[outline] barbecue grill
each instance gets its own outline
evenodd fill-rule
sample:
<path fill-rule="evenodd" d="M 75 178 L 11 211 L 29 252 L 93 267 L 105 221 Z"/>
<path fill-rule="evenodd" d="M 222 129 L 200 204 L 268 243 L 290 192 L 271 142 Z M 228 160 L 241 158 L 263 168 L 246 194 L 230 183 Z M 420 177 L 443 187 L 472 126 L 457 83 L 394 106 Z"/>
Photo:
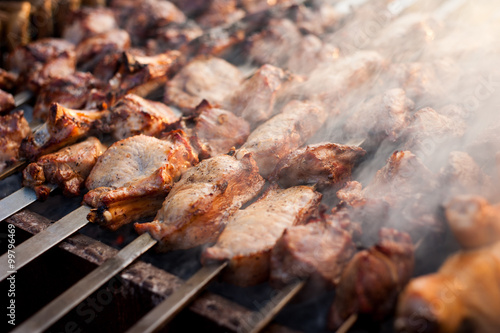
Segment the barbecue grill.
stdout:
<path fill-rule="evenodd" d="M 199 260 L 203 247 L 160 254 L 151 249 L 158 242 L 146 233 L 138 237 L 131 223 L 113 232 L 83 221 L 91 209 L 81 207 L 82 197 L 70 198 L 63 196 L 60 189 L 53 187 L 51 194 L 45 202 L 36 202 L 36 197 L 28 189 L 15 193 L 22 185 L 22 161 L 5 171 L 0 182 L 0 198 L 16 195 L 0 202 L 0 215 L 10 216 L 0 224 L 0 244 L 3 253 L 8 247 L 10 235 L 15 235 L 16 248 L 31 238 L 25 249 L 35 259 L 17 257 L 24 267 L 12 266 L 14 271 L 0 273 L 6 276 L 14 274 L 16 278 L 13 285 L 8 278 L 0 282 L 0 290 L 15 289 L 15 327 L 4 322 L 6 332 L 17 328 L 28 332 L 34 329 L 50 332 L 124 332 L 130 329 L 135 332 L 163 331 L 254 332 L 326 332 L 328 310 L 335 291 L 318 291 L 304 280 L 298 279 L 280 289 L 272 288 L 267 282 L 253 287 L 238 287 L 223 281 L 220 274 L 226 267 L 226 263 L 203 266 Z M 54 1 L 32 1 L 16 3 L 0 2 L 0 20 L 20 37 L 1 46 L 10 49 L 27 43 L 29 39 L 51 36 L 58 30 L 64 19 L 60 11 L 53 16 L 50 6 Z M 209 36 L 226 33 L 238 40 L 238 28 L 250 33 L 257 31 L 273 17 L 300 15 L 296 12 L 300 5 L 313 6 L 316 1 L 268 1 L 265 8 L 239 18 L 230 24 L 210 29 L 180 50 L 186 54 L 199 52 L 212 45 L 198 42 Z M 450 232 L 436 236 L 432 235 L 421 238 L 416 249 L 417 269 L 414 274 L 419 275 L 435 272 L 450 253 L 459 249 Z M 388 12 L 395 17 L 423 9 L 436 13 L 436 17 L 444 19 L 464 5 L 464 1 L 443 1 L 439 3 L 400 0 L 389 2 Z M 368 316 L 350 316 L 338 332 L 393 332 L 394 317 L 378 323 Z M 54 237 L 60 240 L 37 244 L 31 236 L 43 233 L 53 222 L 65 218 L 76 223 L 64 234 L 55 227 Z M 360 0 L 334 1 L 335 8 L 342 16 L 338 27 L 348 25 L 352 9 L 362 6 L 366 1 Z M 16 105 L 25 110 L 26 119 L 31 120 L 33 111 L 30 92 L 16 95 Z M 27 28 L 37 16 L 51 18 L 52 24 L 30 33 Z M 241 61 L 241 54 L 227 54 L 223 56 L 234 60 L 244 72 L 253 72 L 256 68 Z M 93 282 L 84 279 L 98 271 L 99 266 L 114 270 L 106 276 L 95 274 Z M 188 15 L 199 16 L 200 12 L 192 12 L 189 3 L 176 2 Z M 79 6 L 80 1 L 62 1 L 59 6 L 73 10 Z M 367 160 L 378 156 L 366 140 L 360 145 L 369 151 Z M 18 206 L 21 199 L 29 207 L 11 215 L 12 205 Z M 106 1 L 81 1 L 85 5 L 104 6 Z M 3 11 L 16 18 L 2 18 Z M 80 291 L 70 287 L 80 283 Z M 76 292 L 72 297 L 63 292 Z M 50 324 L 41 326 L 44 321 Z M 425 263 L 419 262 L 425 257 Z"/>

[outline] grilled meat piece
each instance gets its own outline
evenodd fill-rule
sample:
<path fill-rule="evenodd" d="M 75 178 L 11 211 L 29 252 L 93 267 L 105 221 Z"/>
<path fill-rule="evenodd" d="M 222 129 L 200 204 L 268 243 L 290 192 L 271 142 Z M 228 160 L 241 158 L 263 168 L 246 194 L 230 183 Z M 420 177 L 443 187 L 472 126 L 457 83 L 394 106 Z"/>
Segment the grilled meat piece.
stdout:
<path fill-rule="evenodd" d="M 237 158 L 240 158 L 250 152 L 258 164 L 260 173 L 264 178 L 268 178 L 280 160 L 301 146 L 321 127 L 327 116 L 323 108 L 313 103 L 294 100 L 285 105 L 282 112 L 267 121 L 258 127 L 251 133 L 246 142 L 236 153 Z"/>
<path fill-rule="evenodd" d="M 355 246 L 349 233 L 341 228 L 328 225 L 317 222 L 301 226 L 295 226 L 287 228 L 274 247 L 271 252 L 270 267 L 271 274 L 270 275 L 271 283 L 276 286 L 283 286 L 292 282 L 296 279 L 304 279 L 311 276 L 314 282 L 329 286 L 333 286 L 337 284 L 340 278 L 341 273 L 347 263 L 355 253 Z"/>
<path fill-rule="evenodd" d="M 142 97 L 146 97 L 150 93 L 164 85 L 170 73 L 176 66 L 180 56 L 179 51 L 168 51 L 168 52 L 150 57 L 146 56 L 135 56 L 128 52 L 124 52 L 121 67 L 115 75 L 110 81 L 111 88 L 117 96 L 123 96 L 128 93 L 133 93 Z"/>
<path fill-rule="evenodd" d="M 310 34 L 303 37 L 298 44 L 296 51 L 290 54 L 285 67 L 294 73 L 302 75 L 308 75 L 321 64 L 328 63 L 333 63 L 338 58 L 338 49 L 333 46 L 333 45 L 322 42 L 319 38 L 311 34 Z"/>
<path fill-rule="evenodd" d="M 92 100 L 91 91 L 94 89 L 105 90 L 108 85 L 97 79 L 90 73 L 76 72 L 63 77 L 54 78 L 50 80 L 42 86 L 36 100 L 33 112 L 33 116 L 38 119 L 46 120 L 51 106 L 56 101 L 61 106 L 72 109 L 83 109 Z"/>
<path fill-rule="evenodd" d="M 336 331 L 351 314 L 368 314 L 376 320 L 382 320 L 394 310 L 398 295 L 411 278 L 414 266 L 414 247 L 408 234 L 391 229 L 381 229 L 380 234 L 380 243 L 368 249 L 358 252 L 347 265 L 342 273 L 340 281 L 337 287 L 334 301 L 329 314 L 329 328 Z"/>
<path fill-rule="evenodd" d="M 321 199 L 321 194 L 306 186 L 299 186 L 286 189 L 280 189 L 276 187 L 268 189 L 261 198 L 246 208 L 235 213 L 227 223 L 226 227 L 219 237 L 215 245 L 206 249 L 202 254 L 202 263 L 206 264 L 212 262 L 224 261 L 229 260 L 229 265 L 224 274 L 225 279 L 237 285 L 246 286 L 259 283 L 268 279 L 270 272 L 270 262 L 271 250 L 282 235 L 286 228 L 305 223 L 310 216 L 316 211 Z"/>
<path fill-rule="evenodd" d="M 127 94 L 114 105 L 110 111 L 109 119 L 103 120 L 103 131 L 112 133 L 113 137 L 117 140 L 121 140 L 135 135 L 142 134 L 150 136 L 157 136 L 168 126 L 175 122 L 179 119 L 179 115 L 163 103 L 147 100 L 133 94 Z"/>
<path fill-rule="evenodd" d="M 163 140 L 143 135 L 138 135 L 114 143 L 98 160 L 86 181 L 86 187 L 90 190 L 84 197 L 84 202 L 94 208 L 88 216 L 89 221 L 99 224 L 111 230 L 115 230 L 125 224 L 144 218 L 152 216 L 157 212 L 173 184 L 190 167 L 198 162 L 196 154 L 192 149 L 183 131 L 173 131 Z"/>
<path fill-rule="evenodd" d="M 222 59 L 214 57 L 203 57 L 194 60 L 187 64 L 177 73 L 173 79 L 167 82 L 165 94 L 165 103 L 175 105 L 185 111 L 193 111 L 201 102 L 204 99 L 215 105 L 221 105 L 225 98 L 238 87 L 243 78 L 242 74 L 239 69 Z"/>
<path fill-rule="evenodd" d="M 22 140 L 26 138 L 31 132 L 29 125 L 23 115 L 23 111 L 16 111 L 11 114 L 0 116 L 0 147 L 2 147 L 0 154 L 0 172 L 10 165 L 18 161 L 19 157 L 20 157 L 19 150 Z"/>
<path fill-rule="evenodd" d="M 230 217 L 245 203 L 254 197 L 261 189 L 264 184 L 264 180 L 260 176 L 255 162 L 249 154 L 240 160 L 228 155 L 219 155 L 203 161 L 196 166 L 186 171 L 179 182 L 175 184 L 152 223 L 135 224 L 136 231 L 140 233 L 149 232 L 155 239 L 159 241 L 161 250 L 187 249 L 215 241 Z"/>
<path fill-rule="evenodd" d="M 236 89 L 234 89 L 232 93 L 227 95 L 225 100 L 223 106 L 237 115 L 242 117 L 254 126 L 267 119 L 273 115 L 275 102 L 278 94 L 285 84 L 292 80 L 292 76 L 288 73 L 277 67 L 270 65 L 264 65 L 257 70 L 250 78 L 246 80 Z"/>
<path fill-rule="evenodd" d="M 2 114 L 6 113 L 15 108 L 15 103 L 14 96 L 0 89 L 0 114 Z"/>
<path fill-rule="evenodd" d="M 245 10 L 246 12 L 250 13 L 254 13 L 259 11 L 263 11 L 271 7 L 282 4 L 286 4 L 290 2 L 290 0 L 274 0 L 270 1 L 266 0 L 240 0 L 241 5 Z"/>
<path fill-rule="evenodd" d="M 56 103 L 50 107 L 48 118 L 46 122 L 34 132 L 32 136 L 22 142 L 21 147 L 21 155 L 25 157 L 30 161 L 33 161 L 39 157 L 56 151 L 63 147 L 73 143 L 89 135 L 95 127 L 95 123 L 105 115 L 105 111 L 85 110 L 77 110 L 66 108 Z"/>
<path fill-rule="evenodd" d="M 271 178 L 276 178 L 279 184 L 283 187 L 288 187 L 296 185 L 307 184 L 311 185 L 316 184 L 319 190 L 333 188 L 342 186 L 351 176 L 352 170 L 358 161 L 365 155 L 365 151 L 361 148 L 353 146 L 340 145 L 332 143 L 318 143 L 320 144 L 311 145 L 293 152 L 284 158 L 277 166 Z"/>
<path fill-rule="evenodd" d="M 88 38 L 118 28 L 118 26 L 113 11 L 107 8 L 95 8 L 83 7 L 71 14 L 71 24 L 68 24 L 64 29 L 62 36 L 65 39 L 76 45 Z"/>
<path fill-rule="evenodd" d="M 234 24 L 228 28 L 220 27 L 213 28 L 205 32 L 205 33 L 179 49 L 182 53 L 190 56 L 199 55 L 209 55 L 217 57 L 222 57 L 229 54 L 234 48 L 245 40 L 246 36 L 245 27 L 240 24 Z"/>
<path fill-rule="evenodd" d="M 0 68 L 0 89 L 7 90 L 11 90 L 15 88 L 16 83 L 19 77 L 15 74 L 7 71 L 2 68 Z"/>
<path fill-rule="evenodd" d="M 244 17 L 245 16 L 245 12 L 237 7 L 239 1 L 235 0 L 212 0 L 208 6 L 202 14 L 195 20 L 204 28 L 212 28 L 221 25 L 225 25 L 230 24 Z"/>
<path fill-rule="evenodd" d="M 38 199 L 45 200 L 48 196 L 51 188 L 46 185 L 46 183 L 55 184 L 63 190 L 64 195 L 69 196 L 79 196 L 85 180 L 90 173 L 98 158 L 106 149 L 96 137 L 90 137 L 84 141 L 67 147 L 60 150 L 55 153 L 44 155 L 35 162 L 28 165 L 23 172 L 23 186 L 31 187 L 35 190 Z"/>
<path fill-rule="evenodd" d="M 147 45 L 148 54 L 157 54 L 172 50 L 178 49 L 182 46 L 190 42 L 203 34 L 203 30 L 193 21 L 189 20 L 184 23 L 179 24 L 173 23 L 156 31 L 156 35 L 152 38 L 148 40 Z"/>
<path fill-rule="evenodd" d="M 461 251 L 448 258 L 437 273 L 419 277 L 411 280 L 399 298 L 395 323 L 395 330 L 399 332 L 412 333 L 417 332 L 433 333 L 466 332 L 497 333 L 500 326 L 500 319 L 498 315 L 500 307 L 500 290 L 498 282 L 500 278 L 500 241 L 495 244 L 474 250 Z"/>

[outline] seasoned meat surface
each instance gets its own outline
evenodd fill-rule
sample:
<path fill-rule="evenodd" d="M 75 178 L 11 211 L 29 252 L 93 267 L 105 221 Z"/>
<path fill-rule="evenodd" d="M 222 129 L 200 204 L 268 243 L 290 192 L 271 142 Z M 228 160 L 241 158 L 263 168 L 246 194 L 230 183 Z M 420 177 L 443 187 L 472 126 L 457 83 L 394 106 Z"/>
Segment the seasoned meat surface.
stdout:
<path fill-rule="evenodd" d="M 134 136 L 114 143 L 98 160 L 86 181 L 86 187 L 90 190 L 84 197 L 84 202 L 94 208 L 88 216 L 89 221 L 98 223 L 107 228 L 114 230 L 125 224 L 154 215 L 161 205 L 172 186 L 188 168 L 197 163 L 198 159 L 191 147 L 183 131 L 173 131 L 163 140 L 143 135 Z"/>
<path fill-rule="evenodd" d="M 195 167 L 187 170 L 178 183 L 176 183 L 167 197 L 153 222 L 135 225 L 136 230 L 140 233 L 148 232 L 161 243 L 161 250 L 186 249 L 215 241 L 230 217 L 245 203 L 254 197 L 262 188 L 264 181 L 258 172 L 257 166 L 251 155 L 247 154 L 240 161 L 229 155 L 219 155 L 203 161 Z"/>
<path fill-rule="evenodd" d="M 106 149 L 98 139 L 94 137 L 90 137 L 84 141 L 70 146 L 51 154 L 45 155 L 40 158 L 35 162 L 28 165 L 23 172 L 23 186 L 27 186 L 34 189 L 39 199 L 46 199 L 51 189 L 45 184 L 55 184 L 63 190 L 64 195 L 69 196 L 78 196 L 83 186 L 86 178 L 95 164 L 98 158 Z"/>
<path fill-rule="evenodd" d="M 185 66 L 177 73 L 173 79 L 167 82 L 165 96 L 165 103 L 175 105 L 182 110 L 191 111 L 195 109 L 201 102 L 204 99 L 215 105 L 220 105 L 228 95 L 238 87 L 243 78 L 242 74 L 239 69 L 226 61 L 222 59 L 214 57 L 208 57 L 193 60 Z"/>
<path fill-rule="evenodd" d="M 106 8 L 97 8 L 84 7 L 71 14 L 71 23 L 66 26 L 62 34 L 63 38 L 75 44 L 77 44 L 90 37 L 118 28 L 113 11 Z"/>
<path fill-rule="evenodd" d="M 342 271 L 355 252 L 355 246 L 349 233 L 341 228 L 317 222 L 287 228 L 274 247 L 271 253 L 270 266 L 271 273 L 270 277 L 272 285 L 283 286 L 290 283 L 299 278 L 302 279 L 312 276 L 313 281 L 322 283 L 328 285 L 336 285 L 340 278 Z"/>
<path fill-rule="evenodd" d="M 120 53 L 129 49 L 131 45 L 129 34 L 125 31 L 120 29 L 114 29 L 93 36 L 86 39 L 78 44 L 75 51 L 76 52 L 77 64 L 80 69 L 87 71 L 94 71 L 98 63 L 105 57 L 111 53 Z"/>
<path fill-rule="evenodd" d="M 6 113 L 15 108 L 15 103 L 14 96 L 7 92 L 0 89 L 0 114 L 2 114 Z"/>
<path fill-rule="evenodd" d="M 259 171 L 264 178 L 268 177 L 281 159 L 304 144 L 322 125 L 326 118 L 326 113 L 322 107 L 310 102 L 303 102 L 295 100 L 290 102 L 283 108 L 282 112 L 267 121 L 258 127 L 251 133 L 246 142 L 236 153 L 237 158 L 240 158 L 247 153 L 251 152 L 259 167 Z"/>
<path fill-rule="evenodd" d="M 3 147 L 0 151 L 0 172 L 13 163 L 17 162 L 20 157 L 19 151 L 22 140 L 28 137 L 31 132 L 31 130 L 28 123 L 24 117 L 23 111 L 17 111 L 10 114 L 0 116 L 0 147 Z"/>
<path fill-rule="evenodd" d="M 205 28 L 212 28 L 217 26 L 222 25 L 230 24 L 244 17 L 245 12 L 237 7 L 239 1 L 235 0 L 212 0 L 207 8 L 202 15 L 201 15 L 196 19 L 199 24 Z"/>
<path fill-rule="evenodd" d="M 316 211 L 321 199 L 321 194 L 306 186 L 298 186 L 285 189 L 271 188 L 258 200 L 246 208 L 237 212 L 229 220 L 226 227 L 219 237 L 215 245 L 206 249 L 201 256 L 204 264 L 214 261 L 222 261 L 229 260 L 229 266 L 226 270 L 225 277 L 232 283 L 244 286 L 263 282 L 269 277 L 270 255 L 272 249 L 287 227 L 305 223 L 310 216 Z"/>

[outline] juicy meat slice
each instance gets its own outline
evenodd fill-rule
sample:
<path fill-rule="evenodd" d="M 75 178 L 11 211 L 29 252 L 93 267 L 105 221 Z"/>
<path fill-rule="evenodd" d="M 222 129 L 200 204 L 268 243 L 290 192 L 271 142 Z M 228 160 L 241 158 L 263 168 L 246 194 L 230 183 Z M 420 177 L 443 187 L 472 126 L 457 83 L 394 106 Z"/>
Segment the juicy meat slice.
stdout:
<path fill-rule="evenodd" d="M 352 207 L 361 206 L 366 202 L 366 197 L 362 188 L 362 184 L 356 181 L 348 181 L 336 194 L 338 199 Z"/>
<path fill-rule="evenodd" d="M 211 156 L 228 153 L 232 148 L 241 146 L 247 139 L 250 133 L 250 126 L 244 119 L 239 117 L 228 111 L 214 107 L 208 103 L 203 102 L 196 110 L 197 116 L 192 120 L 195 124 L 191 131 L 197 137 L 206 148 L 208 152 Z"/>
<path fill-rule="evenodd" d="M 123 52 L 129 49 L 131 45 L 129 34 L 124 30 L 118 29 L 114 29 L 93 36 L 86 39 L 79 43 L 76 47 L 77 66 L 82 70 L 89 71 L 94 71 L 97 65 L 105 57 L 111 53 Z"/>
<path fill-rule="evenodd" d="M 229 260 L 229 266 L 225 272 L 225 278 L 235 284 L 245 286 L 259 283 L 268 279 L 270 272 L 270 261 L 271 251 L 287 227 L 305 223 L 318 207 L 321 199 L 321 194 L 306 186 L 298 186 L 285 189 L 281 189 L 276 187 L 268 189 L 261 198 L 246 208 L 235 213 L 228 222 L 226 227 L 219 237 L 215 245 L 206 249 L 202 254 L 202 263 L 206 264 L 214 261 L 218 262 Z"/>
<path fill-rule="evenodd" d="M 65 146 L 73 143 L 89 135 L 95 127 L 96 122 L 105 115 L 105 111 L 85 110 L 77 110 L 66 108 L 54 102 L 50 108 L 48 118 L 46 122 L 34 132 L 32 136 L 22 142 L 21 149 L 21 154 L 30 161 L 34 161 L 39 156 L 54 152 Z"/>
<path fill-rule="evenodd" d="M 405 91 L 401 89 L 396 88 L 388 90 L 382 94 L 376 96 L 363 103 L 352 112 L 352 116 L 349 117 L 344 126 L 344 130 L 350 138 L 364 138 L 367 134 L 378 142 L 385 139 L 389 140 L 393 142 L 397 141 L 408 125 L 415 105 L 406 95 Z"/>
<path fill-rule="evenodd" d="M 75 45 L 88 38 L 117 28 L 118 26 L 113 11 L 107 8 L 98 8 L 82 7 L 82 8 L 72 13 L 71 24 L 69 24 L 63 29 L 62 37 Z"/>
<path fill-rule="evenodd" d="M 111 132 L 113 137 L 117 140 L 121 140 L 135 135 L 142 134 L 150 136 L 158 136 L 168 126 L 179 120 L 179 115 L 163 103 L 145 99 L 133 94 L 127 94 L 114 105 L 111 109 L 109 119 L 105 120 L 105 127 L 110 127 L 105 129 L 105 132 Z"/>
<path fill-rule="evenodd" d="M 274 247 L 271 252 L 270 267 L 271 273 L 270 277 L 272 285 L 279 286 L 284 286 L 292 282 L 296 279 L 304 279 L 311 276 L 315 282 L 319 282 L 328 286 L 333 286 L 337 284 L 340 278 L 342 271 L 355 252 L 355 246 L 349 233 L 341 228 L 332 226 L 317 222 L 305 225 L 295 226 L 287 228 Z"/>
<path fill-rule="evenodd" d="M 340 281 L 337 287 L 334 301 L 329 314 L 329 329 L 334 330 L 338 329 L 351 314 L 368 314 L 376 320 L 382 320 L 394 310 L 398 295 L 411 278 L 414 266 L 414 247 L 408 234 L 391 229 L 381 229 L 380 234 L 380 243 L 368 249 L 358 252 L 347 265 L 342 273 Z"/>
<path fill-rule="evenodd" d="M 122 62 L 118 71 L 110 81 L 110 84 L 115 94 L 119 97 L 129 93 L 133 93 L 142 97 L 146 97 L 150 93 L 163 86 L 178 62 L 181 54 L 177 51 L 169 51 L 165 53 L 153 56 L 135 56 L 128 52 L 124 52 Z"/>
<path fill-rule="evenodd" d="M 293 152 L 284 158 L 277 166 L 271 178 L 276 178 L 279 184 L 283 187 L 306 184 L 312 185 L 316 183 L 318 190 L 341 187 L 350 178 L 354 167 L 361 158 L 365 155 L 365 151 L 361 147 L 341 145 L 330 143 L 318 143 L 320 144 L 311 145 Z"/>
<path fill-rule="evenodd" d="M 26 138 L 31 132 L 29 125 L 23 115 L 23 111 L 17 111 L 10 114 L 0 116 L 0 147 L 3 147 L 0 151 L 0 172 L 10 165 L 18 161 L 20 156 L 19 150 L 22 140 Z"/>
<path fill-rule="evenodd" d="M 250 78 L 246 80 L 236 89 L 231 93 L 226 96 L 223 106 L 237 115 L 242 117 L 254 126 L 259 123 L 266 120 L 273 114 L 275 102 L 277 95 L 284 86 L 286 82 L 291 81 L 292 77 L 290 74 L 277 67 L 270 65 L 264 65 L 257 70 Z"/>
<path fill-rule="evenodd" d="M 84 202 L 94 208 L 88 216 L 89 221 L 98 223 L 108 229 L 115 230 L 125 224 L 144 218 L 152 216 L 157 212 L 172 186 L 188 168 L 197 163 L 198 159 L 191 147 L 183 131 L 173 131 L 163 140 L 143 135 L 134 136 L 114 143 L 98 160 L 85 183 L 89 191 L 84 197 Z"/>
<path fill-rule="evenodd" d="M 207 28 L 212 28 L 221 25 L 225 25 L 230 24 L 244 17 L 245 16 L 245 12 L 237 7 L 239 1 L 235 0 L 212 0 L 209 5 L 202 14 L 196 20 L 202 27 Z"/>
<path fill-rule="evenodd" d="M 63 190 L 64 195 L 69 196 L 79 196 L 85 180 L 90 173 L 98 158 L 106 149 L 98 139 L 94 137 L 90 137 L 84 141 L 70 146 L 51 154 L 45 155 L 40 158 L 35 162 L 28 165 L 23 172 L 23 186 L 31 187 L 35 190 L 38 199 L 46 199 L 51 191 L 47 184 L 55 184 Z"/>
<path fill-rule="evenodd" d="M 38 119 L 46 120 L 51 106 L 56 100 L 61 106 L 72 109 L 83 109 L 90 99 L 89 94 L 94 89 L 104 90 L 107 88 L 107 84 L 97 79 L 90 73 L 77 72 L 63 77 L 53 78 L 41 87 L 40 91 L 37 97 L 33 112 L 34 117 Z"/>
<path fill-rule="evenodd" d="M 203 99 L 215 105 L 220 105 L 228 95 L 238 87 L 243 78 L 243 76 L 239 69 L 226 61 L 222 59 L 214 57 L 204 57 L 194 60 L 186 65 L 177 73 L 173 79 L 167 82 L 165 96 L 165 103 L 175 105 L 185 111 L 192 111 L 200 104 Z"/>
<path fill-rule="evenodd" d="M 135 224 L 136 231 L 140 233 L 148 232 L 158 241 L 162 250 L 187 249 L 215 241 L 230 217 L 245 203 L 251 199 L 260 191 L 264 184 L 264 180 L 260 176 L 255 162 L 249 154 L 240 160 L 228 155 L 219 155 L 203 161 L 196 166 L 186 171 L 179 182 L 175 184 L 152 223 Z"/>
<path fill-rule="evenodd" d="M 15 108 L 15 103 L 14 96 L 0 89 L 0 114 L 2 114 L 6 113 Z"/>
<path fill-rule="evenodd" d="M 280 160 L 305 143 L 323 124 L 327 116 L 323 108 L 311 102 L 304 102 L 293 100 L 284 107 L 282 112 L 267 121 L 258 127 L 251 133 L 246 142 L 236 153 L 237 158 L 240 158 L 250 152 L 258 164 L 260 173 L 264 178 L 268 178 Z"/>

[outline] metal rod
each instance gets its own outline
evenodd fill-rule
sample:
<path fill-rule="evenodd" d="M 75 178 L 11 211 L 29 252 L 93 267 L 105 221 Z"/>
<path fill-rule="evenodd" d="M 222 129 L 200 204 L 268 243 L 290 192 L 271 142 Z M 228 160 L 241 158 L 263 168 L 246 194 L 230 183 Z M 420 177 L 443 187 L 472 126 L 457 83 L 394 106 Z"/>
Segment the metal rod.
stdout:
<path fill-rule="evenodd" d="M 27 102 L 34 96 L 33 92 L 27 90 L 25 91 L 24 91 L 15 95 L 14 97 L 15 103 L 15 107 L 18 107 Z"/>
<path fill-rule="evenodd" d="M 196 273 L 184 284 L 164 301 L 152 310 L 131 328 L 126 333 L 149 333 L 158 331 L 162 328 L 176 315 L 196 297 L 227 265 L 227 261 L 216 266 L 206 266 L 202 268 Z"/>
<path fill-rule="evenodd" d="M 11 332 L 19 333 L 22 332 L 30 333 L 41 332 L 47 329 L 94 292 L 103 284 L 126 267 L 146 251 L 156 244 L 157 241 L 152 238 L 149 234 L 145 233 L 137 238 L 131 243 L 124 248 L 114 257 L 109 259 L 54 300 Z"/>
<path fill-rule="evenodd" d="M 246 333 L 255 333 L 259 332 L 268 325 L 271 321 L 283 308 L 304 286 L 306 282 L 305 280 L 301 280 L 290 284 L 282 289 L 270 300 L 266 304 L 263 308 L 258 311 L 253 313 L 249 321 L 245 323 L 245 324 L 239 332 Z"/>
<path fill-rule="evenodd" d="M 2 221 L 15 213 L 26 207 L 37 200 L 36 193 L 32 189 L 24 187 L 19 190 L 0 200 L 0 221 Z M 52 192 L 57 186 L 49 184 L 50 191 Z"/>
<path fill-rule="evenodd" d="M 354 325 L 358 318 L 358 314 L 356 313 L 354 313 L 346 319 L 346 321 L 339 327 L 335 333 L 347 333 L 352 327 Z"/>
<path fill-rule="evenodd" d="M 26 161 L 22 160 L 17 162 L 12 165 L 7 169 L 6 169 L 0 173 L 0 180 L 2 180 L 15 173 L 23 169 L 26 165 L 27 164 Z"/>
<path fill-rule="evenodd" d="M 72 234 L 80 229 L 88 223 L 87 215 L 90 211 L 89 206 L 81 206 L 50 226 L 46 229 L 35 235 L 19 245 L 15 249 L 15 258 L 14 271 L 18 270 Z M 7 260 L 8 252 L 0 258 L 0 282 L 13 273 L 11 267 Z"/>

